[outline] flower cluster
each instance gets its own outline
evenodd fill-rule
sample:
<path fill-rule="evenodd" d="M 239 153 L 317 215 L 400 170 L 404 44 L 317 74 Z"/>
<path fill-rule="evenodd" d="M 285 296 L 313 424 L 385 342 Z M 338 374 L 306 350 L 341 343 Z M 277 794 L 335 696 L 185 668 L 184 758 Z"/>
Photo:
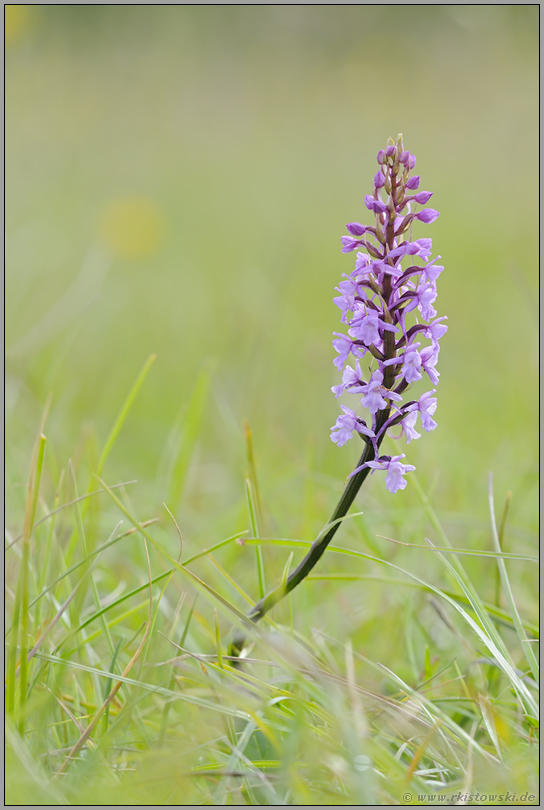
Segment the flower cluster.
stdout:
<path fill-rule="evenodd" d="M 437 406 L 434 388 L 415 400 L 404 402 L 403 395 L 411 384 L 428 375 L 433 386 L 437 385 L 439 377 L 436 367 L 439 351 L 439 340 L 447 330 L 444 317 L 438 318 L 433 305 L 437 296 L 436 281 L 444 268 L 436 263 L 441 256 L 431 259 L 432 241 L 429 237 L 412 240 L 412 227 L 415 220 L 429 225 L 437 219 L 439 212 L 432 208 L 417 209 L 429 202 L 433 192 L 419 191 L 420 177 L 411 173 L 417 163 L 415 157 L 403 148 L 401 136 L 377 154 L 379 169 L 373 180 L 374 193 L 365 197 L 365 207 L 375 215 L 375 225 L 367 226 L 354 222 L 347 224 L 348 235 L 342 237 L 342 253 L 357 251 L 355 269 L 336 288 L 340 295 L 333 299 L 341 311 L 348 334 L 334 333 L 333 346 L 339 355 L 334 362 L 338 369 L 343 369 L 342 383 L 331 388 L 337 397 L 346 392 L 362 396 L 360 402 L 372 415 L 371 427 L 351 409 L 342 405 L 343 413 L 332 428 L 331 439 L 341 447 L 357 432 L 374 448 L 374 459 L 357 468 L 352 475 L 367 467 L 386 471 L 385 485 L 392 493 L 406 486 L 405 473 L 416 468 L 401 462 L 404 455 L 379 457 L 379 447 L 389 428 L 399 425 L 407 443 L 421 436 L 416 429 L 418 415 L 423 429 L 428 432 L 436 427 L 433 415 Z M 368 375 L 362 373 L 360 360 L 365 357 L 369 360 Z M 345 364 L 351 354 L 355 360 L 354 367 Z"/>

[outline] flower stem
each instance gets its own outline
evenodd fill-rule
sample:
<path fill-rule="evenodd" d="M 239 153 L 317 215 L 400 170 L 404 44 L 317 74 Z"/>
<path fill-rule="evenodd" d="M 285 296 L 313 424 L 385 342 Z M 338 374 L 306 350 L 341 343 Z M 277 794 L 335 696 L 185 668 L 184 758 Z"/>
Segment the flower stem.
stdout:
<path fill-rule="evenodd" d="M 348 512 L 363 483 L 370 472 L 370 468 L 366 467 L 350 478 L 334 511 L 329 521 L 312 545 L 304 558 L 281 586 L 270 592 L 253 607 L 246 616 L 251 620 L 256 623 L 274 606 L 304 580 L 319 561 L 341 524 L 341 520 Z M 357 464 L 357 468 L 375 458 L 374 448 L 368 441 Z M 234 636 L 231 648 L 231 655 L 239 655 L 246 639 L 245 635 L 240 633 Z M 389 407 L 380 412 L 376 428 L 376 434 L 389 416 Z M 383 433 L 376 442 L 379 447 L 385 435 Z M 325 531 L 330 524 L 329 530 Z"/>

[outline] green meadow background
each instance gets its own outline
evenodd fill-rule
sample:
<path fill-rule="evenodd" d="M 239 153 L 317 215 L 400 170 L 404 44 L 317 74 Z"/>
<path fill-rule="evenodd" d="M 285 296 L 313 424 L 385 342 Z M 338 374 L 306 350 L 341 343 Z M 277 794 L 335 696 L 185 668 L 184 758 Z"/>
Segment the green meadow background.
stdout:
<path fill-rule="evenodd" d="M 378 150 L 401 131 L 441 217 L 416 235 L 431 237 L 444 266 L 436 307 L 450 327 L 442 342 L 436 431 L 397 451 L 390 441 L 385 452 L 405 452 L 453 547 L 492 550 L 487 479 L 492 471 L 498 516 L 512 492 L 503 550 L 531 554 L 537 552 L 538 5 L 514 5 L 157 5 L 51 5 L 6 7 L 6 471 L 8 543 L 22 531 L 32 449 L 48 397 L 46 458 L 37 518 L 52 510 L 62 469 L 61 504 L 72 498 L 67 464 L 71 458 L 80 494 L 98 486 L 91 476 L 123 402 L 148 356 L 157 356 L 100 474 L 108 484 L 138 480 L 123 490 L 124 503 L 139 520 L 160 519 L 148 532 L 177 558 L 177 534 L 161 503 L 165 502 L 181 527 L 186 557 L 249 527 L 244 479 L 256 477 L 248 460 L 245 423 L 251 427 L 263 536 L 312 540 L 326 521 L 359 454 L 354 440 L 339 450 L 328 437 L 340 407 L 329 389 L 338 382 L 330 333 L 344 330 L 332 295 L 342 275 L 353 268 L 353 256 L 339 252 L 346 221 L 369 221 L 363 198 L 369 192 Z M 375 580 L 307 582 L 272 615 L 302 634 L 316 628 L 411 680 L 423 668 L 425 647 L 444 664 L 458 641 L 421 593 Z M 414 484 L 392 496 L 378 473 L 367 480 L 354 506 L 363 516 L 347 522 L 336 537 L 339 544 L 373 554 L 440 585 L 445 575 L 433 552 L 399 547 L 378 536 L 425 545 L 425 537 L 442 546 Z M 134 535 L 109 548 L 95 575 L 100 595 L 136 587 L 148 578 L 142 546 Z M 254 547 L 231 544 L 216 555 L 224 569 L 258 600 Z M 536 566 L 513 560 L 506 565 L 521 617 L 534 622 L 537 593 Z M 122 515 L 104 493 L 92 499 L 90 543 L 103 544 Z M 497 567 L 494 559 L 461 558 L 482 599 L 497 603 Z M 207 654 L 213 646 L 213 610 L 200 598 L 191 650 Z M 245 611 L 245 602 L 205 557 L 192 570 Z M 326 553 L 315 573 L 383 573 L 373 562 L 343 562 Z M 288 556 L 285 548 L 264 548 L 268 588 L 277 584 Z M 162 598 L 167 622 L 187 585 L 175 575 Z M 111 630 L 129 641 L 146 618 L 146 605 Z M 22 757 L 12 796 L 13 803 L 38 802 L 25 781 Z M 55 541 L 66 549 L 72 532 L 66 510 L 57 519 Z M 19 559 L 12 549 L 7 556 L 9 618 Z M 363 667 L 358 682 L 380 690 L 381 677 Z M 49 744 L 28 741 L 37 759 Z M 225 652 L 231 625 L 220 617 Z M 54 555 L 47 567 L 48 582 L 58 574 Z M 153 574 L 165 566 L 152 550 Z M 176 654 L 166 647 L 161 661 Z"/>

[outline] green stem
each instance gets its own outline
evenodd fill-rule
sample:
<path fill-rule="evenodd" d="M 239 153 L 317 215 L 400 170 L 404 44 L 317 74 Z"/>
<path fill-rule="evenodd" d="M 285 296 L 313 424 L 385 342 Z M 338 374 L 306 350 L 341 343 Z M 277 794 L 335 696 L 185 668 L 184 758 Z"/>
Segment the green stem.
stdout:
<path fill-rule="evenodd" d="M 342 522 L 342 518 L 347 514 L 363 483 L 370 472 L 370 468 L 366 467 L 350 478 L 336 507 L 329 521 L 312 545 L 304 558 L 282 586 L 270 592 L 253 607 L 247 615 L 250 620 L 256 623 L 274 606 L 306 578 L 321 558 Z M 373 444 L 367 443 L 357 464 L 358 467 L 375 458 Z M 243 634 L 236 634 L 233 640 L 231 648 L 231 654 L 240 654 L 246 638 Z M 388 418 L 390 409 L 388 408 L 380 412 L 377 422 L 376 431 L 377 433 Z M 378 449 L 386 433 L 383 433 L 377 441 Z M 330 529 L 323 534 L 329 524 Z"/>

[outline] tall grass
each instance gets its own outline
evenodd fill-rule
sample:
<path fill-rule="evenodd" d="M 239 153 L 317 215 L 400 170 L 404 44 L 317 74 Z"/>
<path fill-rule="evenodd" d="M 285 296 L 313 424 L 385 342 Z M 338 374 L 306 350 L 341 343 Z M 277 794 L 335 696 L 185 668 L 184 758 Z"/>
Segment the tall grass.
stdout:
<path fill-rule="evenodd" d="M 261 581 L 278 576 L 266 570 L 265 548 L 289 551 L 283 578 L 293 557 L 310 542 L 259 536 L 256 515 L 257 474 L 253 456 L 246 483 L 248 528 L 193 555 L 187 554 L 181 533 L 178 559 L 174 556 L 176 525 L 169 513 L 147 522 L 128 498 L 128 485 L 112 488 L 95 473 L 99 486 L 84 499 L 77 495 L 76 471 L 72 468 L 71 504 L 51 510 L 44 494 L 51 482 L 42 481 L 45 437 L 40 431 L 28 488 L 25 528 L 8 549 L 8 568 L 17 579 L 7 640 L 8 803 L 44 804 L 400 804 L 437 804 L 458 793 L 490 795 L 536 795 L 538 710 L 533 647 L 539 637 L 536 628 L 518 614 L 506 567 L 523 565 L 529 554 L 502 552 L 491 502 L 491 521 L 496 551 L 453 548 L 420 483 L 414 485 L 442 543 L 413 550 L 432 549 L 451 583 L 451 590 L 434 581 L 390 560 L 336 544 L 327 549 L 327 572 L 310 577 L 336 587 L 336 596 L 326 589 L 332 611 L 348 581 L 379 584 L 385 594 L 398 593 L 401 604 L 410 605 L 402 631 L 411 638 L 414 671 L 400 673 L 369 655 L 369 635 L 401 619 L 382 598 L 383 609 L 363 624 L 363 636 L 328 632 L 332 623 L 317 615 L 298 617 L 304 603 L 290 606 L 288 623 L 276 614 L 255 627 L 244 614 L 261 596 Z M 509 609 L 485 604 L 460 561 L 462 554 L 497 563 Z M 115 587 L 107 556 L 122 543 L 142 543 L 147 564 Z M 252 546 L 261 549 L 249 594 L 236 573 Z M 241 628 L 251 640 L 242 662 L 226 654 L 230 635 Z M 104 448 L 111 451 L 130 409 L 125 403 Z M 440 622 L 422 623 L 426 594 Z M 366 573 L 369 562 L 394 572 L 394 577 Z M 335 571 L 335 560 L 349 560 L 350 572 Z M 238 565 L 220 555 L 237 547 Z M 35 521 L 38 500 L 46 518 Z M 355 514 L 345 524 L 355 526 L 362 516 Z M 194 564 L 211 561 L 206 573 Z M 414 584 L 423 601 L 412 598 Z"/>

